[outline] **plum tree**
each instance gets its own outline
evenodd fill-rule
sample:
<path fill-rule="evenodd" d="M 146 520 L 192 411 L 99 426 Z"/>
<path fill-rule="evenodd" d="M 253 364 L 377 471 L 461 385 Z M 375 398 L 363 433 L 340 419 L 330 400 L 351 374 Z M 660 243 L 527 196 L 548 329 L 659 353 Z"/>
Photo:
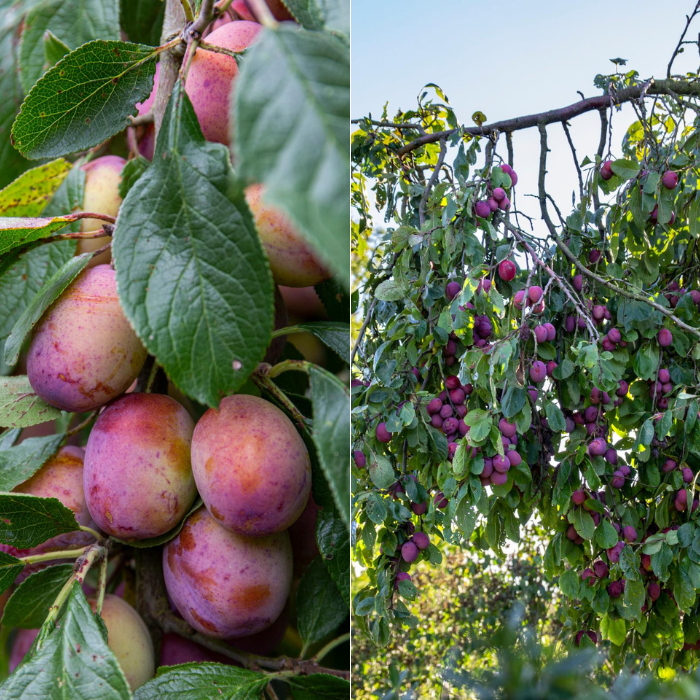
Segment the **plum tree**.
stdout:
<path fill-rule="evenodd" d="M 186 90 L 196 114 L 204 136 L 208 140 L 228 145 L 230 140 L 230 114 L 231 96 L 238 71 L 236 60 L 230 56 L 210 51 L 198 50 L 194 57 L 186 80 Z M 206 43 L 236 52 L 242 52 L 253 43 L 261 29 L 260 25 L 254 22 L 237 21 L 225 24 L 208 35 Z"/>
<path fill-rule="evenodd" d="M 246 199 L 253 215 L 257 229 L 266 251 L 274 279 L 277 284 L 292 287 L 306 287 L 317 284 L 329 278 L 330 273 L 310 244 L 305 239 L 287 215 L 274 206 L 267 204 L 264 200 L 264 186 L 257 184 L 246 187 Z"/>
<path fill-rule="evenodd" d="M 106 593 L 100 614 L 105 624 L 108 634 L 108 645 L 116 657 L 126 677 L 130 687 L 134 691 L 140 687 L 155 675 L 155 657 L 153 645 L 148 629 L 138 612 L 128 603 L 116 595 Z M 92 610 L 96 611 L 96 599 L 89 599 Z"/>
<path fill-rule="evenodd" d="M 130 393 L 119 398 L 104 409 L 90 433 L 85 452 L 84 485 L 85 499 L 91 516 L 103 531 L 123 539 L 144 539 L 165 534 L 181 520 L 194 501 L 196 493 L 190 455 L 194 424 L 188 412 L 174 399 L 162 394 Z"/>
<path fill-rule="evenodd" d="M 121 173 L 126 162 L 122 157 L 111 155 L 99 157 L 81 166 L 85 174 L 85 180 L 82 210 L 88 212 L 94 212 L 116 217 L 122 200 L 118 190 L 121 182 Z M 78 240 L 77 253 L 80 254 L 97 250 L 105 245 L 105 238 L 87 238 Z M 98 219 L 87 218 L 81 220 L 80 231 L 86 232 L 98 230 L 102 227 L 104 222 Z M 91 259 L 89 266 L 110 263 L 111 255 L 108 250 Z"/>
<path fill-rule="evenodd" d="M 204 508 L 199 508 L 186 522 L 178 536 L 167 544 L 163 551 L 163 568 L 166 586 L 170 597 L 180 613 L 192 627 L 207 635 L 220 638 L 244 637 L 268 628 L 281 614 L 290 591 L 293 569 L 293 558 L 288 534 L 284 532 L 253 538 L 244 536 L 223 528 Z"/>
<path fill-rule="evenodd" d="M 144 363 L 147 353 L 124 315 L 117 295 L 115 273 L 109 266 L 100 265 L 83 272 L 45 313 L 36 327 L 29 348 L 27 360 L 27 373 L 30 383 L 36 394 L 49 404 L 66 411 L 86 411 L 98 408 L 125 391 L 136 378 Z"/>
<path fill-rule="evenodd" d="M 286 530 L 302 513 L 309 497 L 311 486 L 311 469 L 309 455 L 304 443 L 291 422 L 280 410 L 270 403 L 254 396 L 234 395 L 223 399 L 218 409 L 209 409 L 197 423 L 192 440 L 192 467 L 197 487 L 206 507 L 217 522 L 234 532 L 254 536 L 268 535 Z"/>

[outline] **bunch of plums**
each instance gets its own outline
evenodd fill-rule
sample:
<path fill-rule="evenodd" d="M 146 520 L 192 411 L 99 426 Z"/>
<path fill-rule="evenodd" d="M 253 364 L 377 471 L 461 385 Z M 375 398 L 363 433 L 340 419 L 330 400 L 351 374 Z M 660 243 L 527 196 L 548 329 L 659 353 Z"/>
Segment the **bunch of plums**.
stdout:
<path fill-rule="evenodd" d="M 490 190 L 489 195 L 486 200 L 477 201 L 474 207 L 474 211 L 477 217 L 484 219 L 488 219 L 493 213 L 499 210 L 506 211 L 510 208 L 511 203 L 506 190 L 502 187 L 496 187 Z M 518 181 L 518 177 L 516 173 L 509 165 L 504 163 L 498 167 L 511 178 L 511 186 L 515 186 Z"/>

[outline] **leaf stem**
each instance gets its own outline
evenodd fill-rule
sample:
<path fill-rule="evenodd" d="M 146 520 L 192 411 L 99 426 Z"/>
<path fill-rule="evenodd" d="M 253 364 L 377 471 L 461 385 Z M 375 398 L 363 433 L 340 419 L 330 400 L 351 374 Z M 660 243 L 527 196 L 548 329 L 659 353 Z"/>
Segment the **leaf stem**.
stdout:
<path fill-rule="evenodd" d="M 82 421 L 77 425 L 66 432 L 66 439 L 80 432 L 89 425 L 91 421 L 96 417 L 97 411 L 92 411 L 87 418 Z"/>
<path fill-rule="evenodd" d="M 100 533 L 93 529 L 88 526 L 84 526 L 80 525 L 80 530 L 85 532 L 91 534 L 99 541 L 103 540 L 104 536 L 100 534 Z"/>
<path fill-rule="evenodd" d="M 106 552 L 105 553 L 100 564 L 97 592 L 96 612 L 101 615 L 107 584 L 107 570 L 108 560 Z"/>
<path fill-rule="evenodd" d="M 25 565 L 46 561 L 62 559 L 77 559 L 84 555 L 93 545 L 88 545 L 82 548 L 73 550 L 62 550 L 49 552 L 20 558 L 20 561 Z"/>
<path fill-rule="evenodd" d="M 265 374 L 265 376 L 271 379 L 280 375 L 288 371 L 300 371 L 308 374 L 313 364 L 307 361 L 291 360 L 285 360 L 271 367 Z"/>
<path fill-rule="evenodd" d="M 334 639 L 329 642 L 319 651 L 315 655 L 312 660 L 318 662 L 331 651 L 338 646 L 343 643 L 350 640 L 350 633 L 348 632 Z"/>
<path fill-rule="evenodd" d="M 189 0 L 180 0 L 185 17 L 187 22 L 190 23 L 194 21 L 194 14 L 191 6 Z"/>

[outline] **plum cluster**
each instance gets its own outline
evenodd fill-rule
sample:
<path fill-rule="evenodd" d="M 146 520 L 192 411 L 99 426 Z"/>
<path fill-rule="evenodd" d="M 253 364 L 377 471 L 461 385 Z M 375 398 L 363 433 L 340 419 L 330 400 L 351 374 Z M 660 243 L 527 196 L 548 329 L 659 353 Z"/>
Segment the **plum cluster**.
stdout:
<path fill-rule="evenodd" d="M 504 187 L 495 187 L 490 189 L 486 200 L 480 200 L 475 203 L 474 208 L 474 212 L 477 217 L 482 219 L 486 219 L 490 218 L 492 214 L 499 210 L 506 211 L 510 210 L 511 203 L 508 197 L 508 193 Z M 515 186 L 518 182 L 518 178 L 517 174 L 510 165 L 504 163 L 498 167 L 502 172 L 510 177 L 511 186 Z"/>

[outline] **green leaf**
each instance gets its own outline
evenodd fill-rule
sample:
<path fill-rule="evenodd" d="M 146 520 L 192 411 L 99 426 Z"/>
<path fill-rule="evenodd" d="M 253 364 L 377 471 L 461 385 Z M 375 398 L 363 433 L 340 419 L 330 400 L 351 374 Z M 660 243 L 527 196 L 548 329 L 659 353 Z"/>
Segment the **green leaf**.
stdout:
<path fill-rule="evenodd" d="M 592 539 L 595 533 L 595 524 L 590 513 L 583 508 L 577 508 L 569 512 L 569 520 L 574 526 L 578 534 L 584 539 L 588 540 Z"/>
<path fill-rule="evenodd" d="M 618 541 L 618 536 L 616 531 L 611 523 L 607 519 L 603 518 L 599 526 L 597 527 L 595 535 L 595 541 L 601 548 L 606 549 L 612 548 Z"/>
<path fill-rule="evenodd" d="M 29 438 L 16 445 L 0 451 L 0 491 L 10 491 L 20 484 L 32 477 L 58 449 L 61 442 L 64 438 L 64 434 L 41 437 Z"/>
<path fill-rule="evenodd" d="M 314 335 L 337 354 L 342 360 L 348 364 L 350 363 L 350 324 L 328 321 L 313 322 L 302 323 L 291 327 L 283 329 L 277 334 L 281 335 L 307 331 Z"/>
<path fill-rule="evenodd" d="M 295 18 L 305 29 L 316 30 L 325 29 L 334 33 L 338 33 L 344 36 L 348 36 L 350 31 L 350 0 L 285 0 L 285 4 Z"/>
<path fill-rule="evenodd" d="M 178 82 L 174 88 L 158 139 L 154 161 L 122 203 L 112 246 L 121 305 L 140 338 L 181 390 L 202 403 L 217 407 L 221 398 L 238 390 L 263 358 L 273 327 L 273 286 L 266 259 L 243 194 L 230 167 L 227 148 L 205 142 L 189 100 Z"/>
<path fill-rule="evenodd" d="M 620 646 L 623 644 L 626 638 L 626 624 L 624 619 L 620 618 L 614 618 L 609 615 L 605 615 L 601 621 L 601 631 L 603 638 L 609 639 L 615 645 Z"/>
<path fill-rule="evenodd" d="M 331 578 L 324 564 L 320 559 L 316 558 L 311 564 L 301 580 L 297 594 L 296 602 L 298 619 L 298 629 L 306 648 L 326 638 L 335 631 L 348 615 L 348 607 Z"/>
<path fill-rule="evenodd" d="M 120 25 L 130 41 L 155 46 L 159 46 L 166 2 L 162 0 L 120 0 Z"/>
<path fill-rule="evenodd" d="M 61 158 L 28 170 L 7 186 L 0 193 L 0 217 L 31 217 L 40 214 L 71 170 L 72 164 L 65 160 Z"/>
<path fill-rule="evenodd" d="M 555 432 L 563 432 L 566 427 L 565 419 L 563 414 L 559 407 L 549 401 L 545 405 L 545 412 L 549 428 Z"/>
<path fill-rule="evenodd" d="M 339 511 L 348 527 L 350 522 L 350 490 L 348 466 L 350 462 L 350 427 L 349 394 L 347 387 L 333 375 L 313 365 L 310 370 L 311 392 L 313 403 L 313 439 L 316 446 L 320 463 L 334 496 Z"/>
<path fill-rule="evenodd" d="M 35 643 L 39 645 L 2 685 L 2 696 L 7 699 L 40 698 L 47 700 L 63 700 L 69 697 L 74 700 L 128 700 L 131 696 L 126 679 L 115 657 L 109 647 L 87 601 L 79 583 L 75 581 L 56 628 L 49 632 L 41 643 L 41 634 Z"/>
<path fill-rule="evenodd" d="M 119 186 L 119 195 L 123 200 L 130 190 L 143 174 L 150 165 L 150 161 L 140 155 L 127 161 L 121 173 L 121 180 Z"/>
<path fill-rule="evenodd" d="M 381 454 L 374 454 L 370 462 L 368 469 L 371 481 L 378 488 L 385 489 L 395 482 L 396 478 L 394 470 L 390 460 Z"/>
<path fill-rule="evenodd" d="M 47 68 L 54 65 L 70 51 L 70 48 L 54 34 L 51 31 L 47 30 L 43 36 L 44 48 L 45 64 Z"/>
<path fill-rule="evenodd" d="M 380 301 L 399 301 L 406 295 L 407 291 L 405 286 L 393 280 L 385 280 L 378 285 L 375 290 L 374 293 L 375 298 Z"/>
<path fill-rule="evenodd" d="M 285 679 L 289 685 L 294 700 L 347 700 L 350 696 L 350 683 L 343 679 L 327 674 L 313 674 L 306 676 L 296 676 Z"/>
<path fill-rule="evenodd" d="M 13 144 L 28 159 L 53 158 L 91 148 L 101 143 L 129 125 L 129 117 L 136 113 L 135 104 L 145 99 L 151 92 L 155 70 L 154 49 L 141 45 L 115 41 L 98 40 L 83 45 L 69 54 L 47 72 L 31 90 L 24 101 L 12 128 Z"/>
<path fill-rule="evenodd" d="M 0 542 L 12 545 L 18 549 L 27 549 L 38 545 L 55 536 L 79 530 L 79 526 L 72 511 L 61 503 L 57 498 L 41 498 L 25 494 L 0 493 Z"/>
<path fill-rule="evenodd" d="M 349 92 L 350 67 L 348 46 L 331 36 L 281 24 L 274 30 L 264 30 L 244 61 L 237 79 L 234 126 L 238 169 L 246 181 L 264 183 L 266 190 L 266 199 L 286 212 L 345 284 L 349 283 L 350 266 L 348 236 L 350 218 L 348 193 L 350 185 Z"/>
<path fill-rule="evenodd" d="M 18 575 L 22 573 L 24 566 L 18 559 L 0 550 L 0 592 L 3 592 L 9 588 L 14 582 Z"/>
<path fill-rule="evenodd" d="M 641 619 L 642 607 L 644 605 L 646 597 L 646 591 L 643 581 L 628 581 L 625 583 L 624 598 L 624 606 L 629 609 L 629 615 L 628 619 Z"/>
<path fill-rule="evenodd" d="M 316 293 L 321 300 L 330 320 L 345 323 L 350 323 L 350 302 L 349 297 L 344 288 L 335 278 L 331 278 L 322 282 L 314 287 Z"/>
<path fill-rule="evenodd" d="M 612 162 L 612 171 L 617 175 L 627 180 L 636 176 L 639 172 L 640 167 L 638 162 L 634 161 L 621 159 Z"/>
<path fill-rule="evenodd" d="M 349 607 L 350 601 L 350 548 L 349 533 L 342 519 L 334 509 L 324 508 L 317 513 L 316 538 L 321 557 L 331 577 L 335 582 L 345 602 Z"/>
<path fill-rule="evenodd" d="M 7 217 L 0 217 L 0 255 L 4 255 L 14 249 L 25 247 L 29 244 L 48 237 L 67 225 L 77 220 L 75 216 L 69 214 L 64 216 L 27 218 Z"/>
<path fill-rule="evenodd" d="M 68 260 L 42 287 L 38 293 L 26 307 L 21 315 L 17 320 L 10 335 L 5 342 L 5 350 L 4 361 L 9 366 L 13 366 L 17 362 L 24 342 L 46 310 L 62 293 L 77 276 L 88 264 L 92 257 L 92 253 L 85 253 Z M 0 417 L 2 414 L 2 383 L 0 383 Z"/>
<path fill-rule="evenodd" d="M 207 662 L 196 662 L 161 668 L 156 678 L 141 686 L 134 695 L 135 700 L 202 700 L 206 698 L 221 698 L 221 700 L 259 700 L 269 680 L 265 674 L 219 663 Z"/>
<path fill-rule="evenodd" d="M 11 627 L 30 629 L 41 627 L 60 590 L 73 573 L 73 563 L 51 566 L 33 573 L 18 586 L 7 602 L 2 618 L 2 624 Z"/>
<path fill-rule="evenodd" d="M 26 427 L 49 421 L 61 416 L 61 411 L 47 404 L 35 394 L 26 376 L 0 377 L 0 427 L 10 427 L 17 428 Z"/>
<path fill-rule="evenodd" d="M 527 401 L 527 393 L 526 389 L 511 385 L 505 390 L 501 403 L 501 407 L 504 417 L 511 418 L 519 413 Z"/>
<path fill-rule="evenodd" d="M 56 63 L 47 61 L 44 44 L 44 38 L 48 29 L 69 50 L 96 39 L 119 40 L 118 0 L 44 0 L 30 10 L 25 20 L 19 48 L 20 68 L 20 77 L 24 91 L 28 93 L 47 68 Z"/>

